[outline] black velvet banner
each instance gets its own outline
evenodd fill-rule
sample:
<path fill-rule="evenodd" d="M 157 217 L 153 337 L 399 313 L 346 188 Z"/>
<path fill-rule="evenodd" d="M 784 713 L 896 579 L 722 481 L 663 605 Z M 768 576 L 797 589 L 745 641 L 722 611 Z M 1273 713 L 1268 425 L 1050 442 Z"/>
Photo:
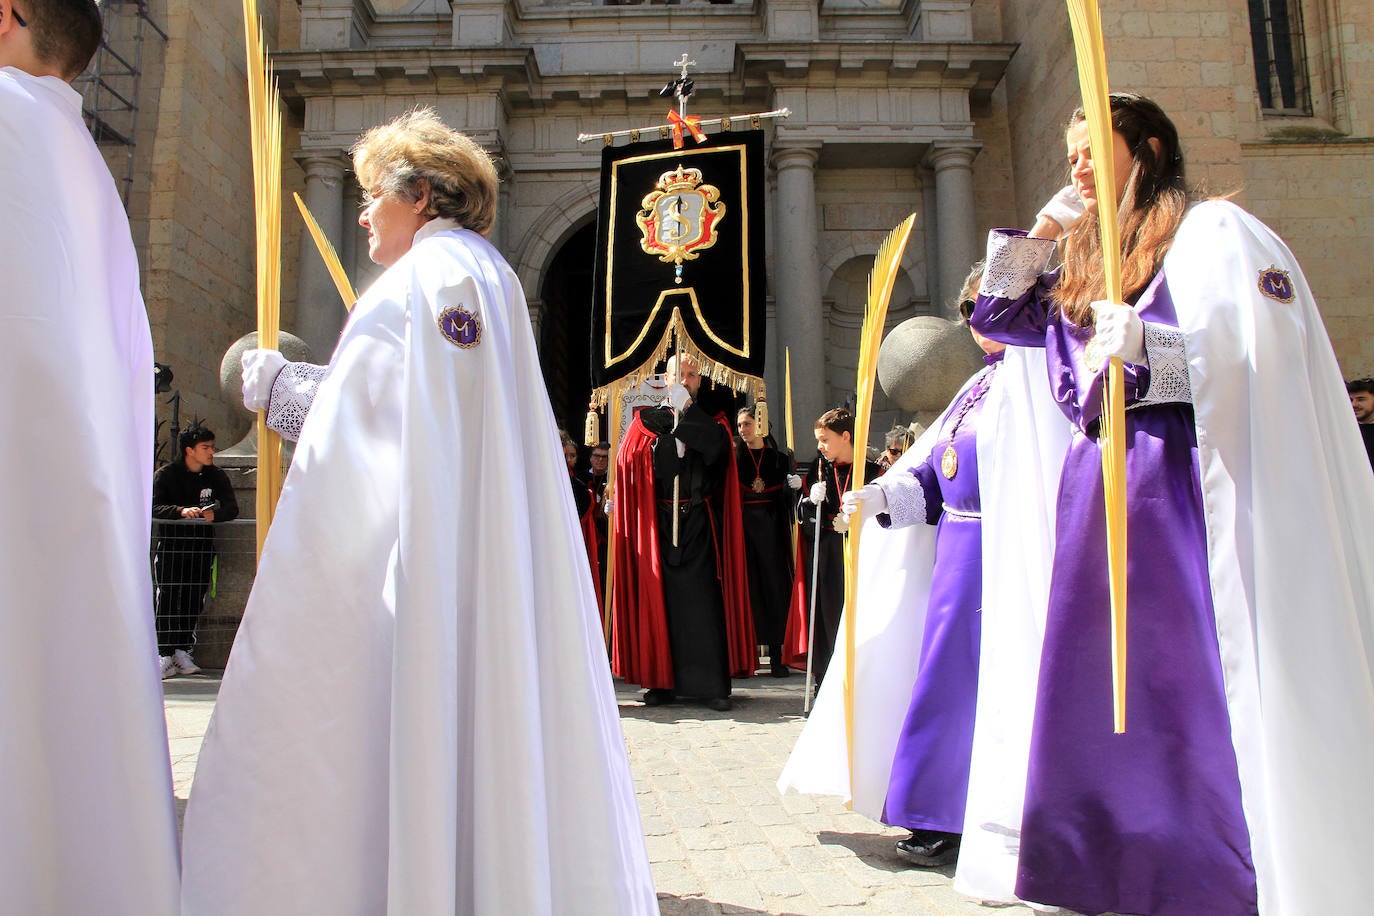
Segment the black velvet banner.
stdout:
<path fill-rule="evenodd" d="M 687 339 L 681 344 L 703 360 L 703 369 L 716 380 L 737 386 L 744 377 L 761 378 L 765 352 L 765 307 L 763 131 L 751 130 L 715 134 L 699 145 L 689 138 L 683 150 L 672 150 L 671 141 L 644 142 L 603 150 L 593 289 L 591 359 L 593 386 L 598 389 L 627 376 L 645 374 L 662 355 L 673 326 Z"/>

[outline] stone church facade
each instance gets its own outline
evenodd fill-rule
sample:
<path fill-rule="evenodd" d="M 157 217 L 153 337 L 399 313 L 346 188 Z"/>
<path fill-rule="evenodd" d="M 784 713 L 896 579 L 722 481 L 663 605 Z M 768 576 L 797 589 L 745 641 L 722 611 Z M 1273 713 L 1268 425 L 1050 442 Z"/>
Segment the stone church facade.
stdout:
<path fill-rule="evenodd" d="M 668 107 L 657 91 L 677 74 L 673 61 L 688 54 L 697 90 L 688 111 L 709 118 L 788 108 L 791 117 L 765 122 L 768 135 L 769 385 L 780 391 L 783 348 L 791 352 L 798 433 L 851 390 L 868 270 L 882 237 L 910 211 L 920 214 L 894 295 L 890 325 L 916 315 L 944 315 L 990 226 L 1024 225 L 1066 178 L 1061 124 L 1078 99 L 1068 17 L 1061 3 L 999 0 L 265 0 L 266 28 L 286 106 L 285 192 L 300 191 L 361 288 L 375 275 L 356 225 L 358 193 L 345 152 L 361 130 L 424 103 L 483 144 L 497 159 L 504 183 L 494 239 L 523 282 L 557 413 L 576 434 L 587 391 L 587 320 L 600 146 L 577 135 L 660 124 Z M 1282 234 L 1304 263 L 1346 375 L 1374 375 L 1374 336 L 1368 334 L 1374 273 L 1374 5 L 1352 0 L 1103 0 L 1111 85 L 1156 97 L 1181 128 L 1191 179 L 1235 198 Z M 251 183 L 239 3 L 153 0 L 145 5 L 169 38 L 146 41 L 130 208 L 159 361 L 172 363 L 186 410 L 208 417 L 228 444 L 247 428 L 247 417 L 219 396 L 219 359 L 231 342 L 253 328 Z M 292 208 L 284 213 L 283 324 L 325 359 L 344 316 L 327 275 Z M 898 413 L 884 403 L 875 430 Z"/>

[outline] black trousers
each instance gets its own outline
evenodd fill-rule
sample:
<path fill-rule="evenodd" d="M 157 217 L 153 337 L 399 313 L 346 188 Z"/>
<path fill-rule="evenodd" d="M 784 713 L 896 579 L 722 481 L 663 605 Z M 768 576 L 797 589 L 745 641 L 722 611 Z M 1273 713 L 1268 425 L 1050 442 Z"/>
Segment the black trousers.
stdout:
<path fill-rule="evenodd" d="M 210 586 L 214 552 L 212 542 L 195 539 L 164 538 L 157 543 L 153 563 L 156 612 L 156 626 L 159 654 L 165 656 L 177 650 L 190 650 L 193 646 L 195 629 Z"/>

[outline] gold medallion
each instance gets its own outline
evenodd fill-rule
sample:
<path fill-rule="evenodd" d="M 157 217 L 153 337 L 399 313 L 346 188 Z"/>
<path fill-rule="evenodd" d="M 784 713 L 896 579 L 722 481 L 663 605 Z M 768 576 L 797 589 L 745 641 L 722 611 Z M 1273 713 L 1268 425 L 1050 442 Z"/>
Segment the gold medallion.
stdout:
<path fill-rule="evenodd" d="M 944 476 L 948 479 L 954 479 L 958 471 L 958 461 L 957 454 L 952 443 L 943 451 L 941 462 L 941 470 Z"/>
<path fill-rule="evenodd" d="M 752 483 L 751 487 L 754 493 L 760 494 L 764 492 L 765 488 L 764 482 L 760 477 L 756 477 Z"/>

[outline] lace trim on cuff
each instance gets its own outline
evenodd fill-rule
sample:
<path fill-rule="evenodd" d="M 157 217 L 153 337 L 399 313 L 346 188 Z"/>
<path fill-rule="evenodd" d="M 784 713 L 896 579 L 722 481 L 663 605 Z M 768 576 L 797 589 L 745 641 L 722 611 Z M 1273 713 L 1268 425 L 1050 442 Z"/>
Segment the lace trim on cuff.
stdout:
<path fill-rule="evenodd" d="M 879 485 L 887 499 L 887 506 L 883 513 L 890 517 L 889 523 L 883 527 L 897 528 L 927 523 L 927 508 L 925 491 L 920 479 L 909 473 L 892 473 L 879 478 L 874 482 Z"/>
<path fill-rule="evenodd" d="M 1144 343 L 1149 374 L 1149 382 L 1146 394 L 1138 399 L 1138 405 L 1170 403 L 1192 403 L 1192 397 L 1186 350 L 1186 335 L 1176 328 L 1151 322 L 1144 322 Z"/>
<path fill-rule="evenodd" d="M 1012 300 L 1019 299 L 1034 286 L 1046 268 L 1055 249 L 1055 241 L 1048 239 L 1037 239 L 1020 236 L 1010 236 L 993 233 L 989 236 L 985 268 L 978 295 Z"/>
<path fill-rule="evenodd" d="M 281 369 L 273 383 L 267 413 L 267 425 L 290 441 L 297 441 L 319 386 L 327 371 L 327 367 L 303 362 L 289 362 Z"/>

